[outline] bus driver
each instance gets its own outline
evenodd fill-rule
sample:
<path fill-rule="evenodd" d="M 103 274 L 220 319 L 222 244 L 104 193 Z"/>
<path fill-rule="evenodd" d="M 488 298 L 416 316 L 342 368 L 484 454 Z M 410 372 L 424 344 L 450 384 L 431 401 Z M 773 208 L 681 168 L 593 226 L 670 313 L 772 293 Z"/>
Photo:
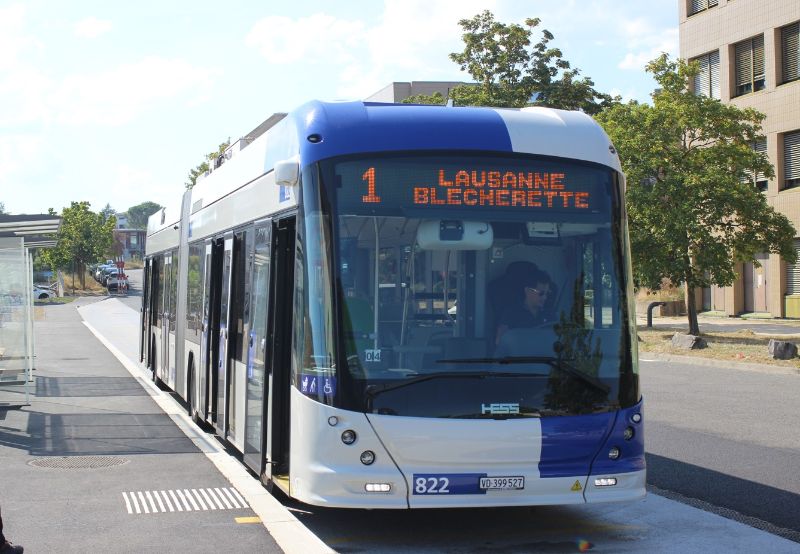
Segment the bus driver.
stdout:
<path fill-rule="evenodd" d="M 504 311 L 499 318 L 496 336 L 496 344 L 499 344 L 501 338 L 508 329 L 536 327 L 546 322 L 545 306 L 549 296 L 552 292 L 552 284 L 549 276 L 543 271 L 537 269 L 528 273 L 522 281 L 521 301 L 511 306 Z"/>

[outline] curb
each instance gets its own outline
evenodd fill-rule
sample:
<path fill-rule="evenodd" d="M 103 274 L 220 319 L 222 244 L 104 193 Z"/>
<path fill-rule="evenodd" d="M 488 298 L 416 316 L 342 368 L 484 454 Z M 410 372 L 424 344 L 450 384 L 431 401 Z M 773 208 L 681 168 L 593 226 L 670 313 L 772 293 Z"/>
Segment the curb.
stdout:
<path fill-rule="evenodd" d="M 783 366 L 732 361 L 690 356 L 686 356 L 649 352 L 640 352 L 639 361 L 657 361 L 681 363 L 704 366 L 724 368 L 736 370 L 789 375 L 796 375 L 800 376 L 800 369 Z"/>

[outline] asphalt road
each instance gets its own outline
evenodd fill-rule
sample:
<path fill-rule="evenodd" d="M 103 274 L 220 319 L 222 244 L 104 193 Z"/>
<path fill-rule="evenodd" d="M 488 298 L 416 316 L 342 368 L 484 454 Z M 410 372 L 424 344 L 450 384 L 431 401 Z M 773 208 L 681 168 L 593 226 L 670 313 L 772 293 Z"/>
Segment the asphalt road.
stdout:
<path fill-rule="evenodd" d="M 687 363 L 646 361 L 641 364 L 641 378 L 645 404 L 648 482 L 661 489 L 672 491 L 794 531 L 794 540 L 800 540 L 800 414 L 796 406 L 800 390 L 800 376 L 772 371 L 747 371 L 733 367 L 698 365 Z"/>
<path fill-rule="evenodd" d="M 129 289 L 127 295 L 117 297 L 124 303 L 138 312 L 140 309 L 142 298 L 142 287 L 143 269 L 130 269 L 126 271 L 129 281 Z"/>

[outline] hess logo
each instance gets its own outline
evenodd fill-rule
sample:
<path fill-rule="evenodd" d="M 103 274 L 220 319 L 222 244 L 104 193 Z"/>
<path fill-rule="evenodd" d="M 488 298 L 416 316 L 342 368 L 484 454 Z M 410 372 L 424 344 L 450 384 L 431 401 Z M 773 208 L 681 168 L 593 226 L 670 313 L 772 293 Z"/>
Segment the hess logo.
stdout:
<path fill-rule="evenodd" d="M 519 414 L 519 403 L 493 403 L 489 404 L 481 404 L 481 413 L 484 414 L 500 415 Z"/>

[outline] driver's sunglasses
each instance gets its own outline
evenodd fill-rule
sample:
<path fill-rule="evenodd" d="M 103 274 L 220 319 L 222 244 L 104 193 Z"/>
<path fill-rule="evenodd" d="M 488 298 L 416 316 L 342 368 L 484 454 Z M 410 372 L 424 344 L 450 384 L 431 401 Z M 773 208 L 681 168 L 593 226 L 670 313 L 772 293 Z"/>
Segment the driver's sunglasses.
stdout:
<path fill-rule="evenodd" d="M 548 296 L 550 295 L 552 291 L 546 290 L 543 291 L 535 288 L 530 287 L 526 287 L 527 289 L 532 291 L 536 293 L 537 295 L 542 296 Z"/>

